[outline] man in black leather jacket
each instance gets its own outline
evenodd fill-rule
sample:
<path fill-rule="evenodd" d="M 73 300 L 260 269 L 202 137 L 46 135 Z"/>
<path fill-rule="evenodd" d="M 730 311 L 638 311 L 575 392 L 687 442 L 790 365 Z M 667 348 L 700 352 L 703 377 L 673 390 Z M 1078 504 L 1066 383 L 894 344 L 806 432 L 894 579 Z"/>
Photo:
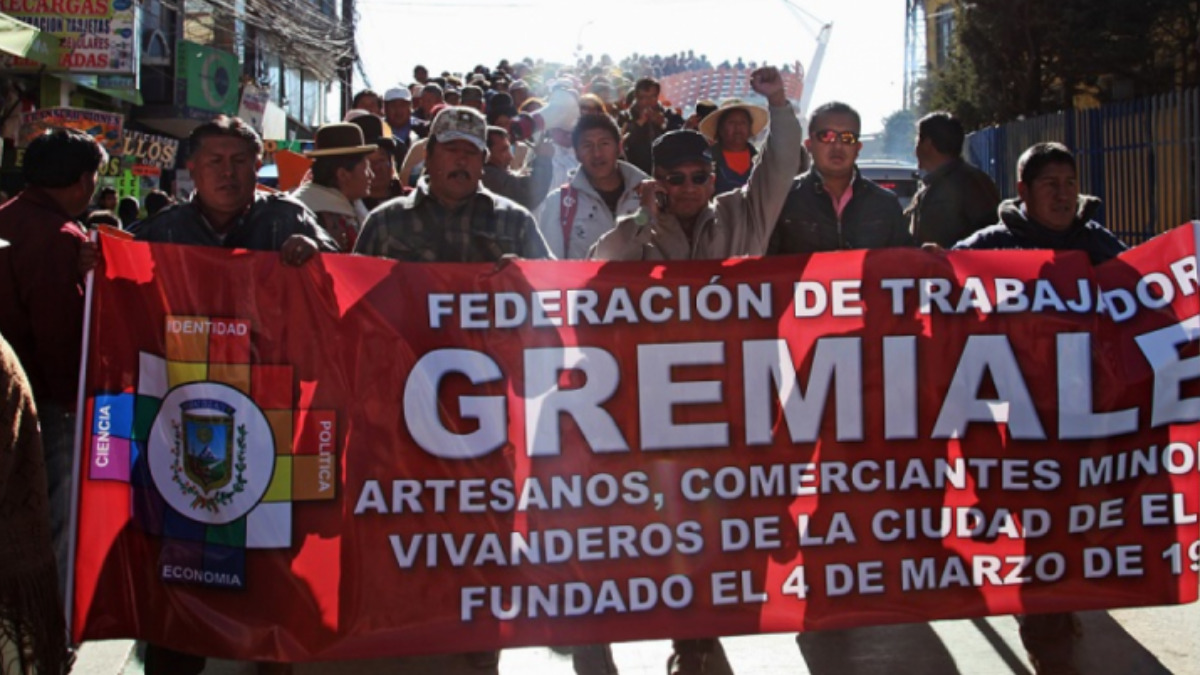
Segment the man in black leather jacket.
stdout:
<path fill-rule="evenodd" d="M 861 121 L 857 112 L 846 103 L 832 102 L 818 107 L 810 117 L 805 147 L 812 157 L 812 168 L 795 180 L 776 226 L 768 254 L 790 254 L 849 249 L 863 249 L 914 245 L 896 197 L 893 193 L 862 177 L 855 164 L 862 145 L 859 139 Z"/>

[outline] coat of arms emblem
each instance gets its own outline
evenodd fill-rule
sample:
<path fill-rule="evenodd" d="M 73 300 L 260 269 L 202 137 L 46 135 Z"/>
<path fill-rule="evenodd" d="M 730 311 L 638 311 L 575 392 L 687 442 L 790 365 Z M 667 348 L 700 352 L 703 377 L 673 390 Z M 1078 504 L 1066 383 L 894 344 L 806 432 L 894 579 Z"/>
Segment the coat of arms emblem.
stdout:
<path fill-rule="evenodd" d="M 151 429 L 148 460 L 152 479 L 167 504 L 190 519 L 210 524 L 225 524 L 245 516 L 262 498 L 273 479 L 275 463 L 275 441 L 269 423 L 254 401 L 235 388 L 217 382 L 193 382 L 172 389 L 164 399 Z"/>
<path fill-rule="evenodd" d="M 233 474 L 235 408 L 223 402 L 200 399 L 181 403 L 183 448 L 182 467 L 186 475 L 206 493 L 228 486 Z"/>

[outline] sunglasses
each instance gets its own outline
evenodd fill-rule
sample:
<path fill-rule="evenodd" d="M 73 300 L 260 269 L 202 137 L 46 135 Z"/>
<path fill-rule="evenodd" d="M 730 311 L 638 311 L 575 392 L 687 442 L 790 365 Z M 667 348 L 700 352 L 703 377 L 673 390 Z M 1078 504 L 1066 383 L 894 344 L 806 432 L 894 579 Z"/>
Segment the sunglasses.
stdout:
<path fill-rule="evenodd" d="M 666 175 L 665 179 L 668 184 L 678 187 L 684 185 L 689 178 L 694 185 L 703 185 L 708 182 L 711 173 L 707 171 L 703 171 L 690 174 L 685 174 L 681 172 L 674 172 Z"/>
<path fill-rule="evenodd" d="M 856 132 L 848 131 L 838 131 L 830 129 L 825 129 L 814 132 L 812 136 L 814 139 L 824 144 L 833 144 L 839 142 L 846 145 L 852 145 L 859 142 L 859 137 Z"/>

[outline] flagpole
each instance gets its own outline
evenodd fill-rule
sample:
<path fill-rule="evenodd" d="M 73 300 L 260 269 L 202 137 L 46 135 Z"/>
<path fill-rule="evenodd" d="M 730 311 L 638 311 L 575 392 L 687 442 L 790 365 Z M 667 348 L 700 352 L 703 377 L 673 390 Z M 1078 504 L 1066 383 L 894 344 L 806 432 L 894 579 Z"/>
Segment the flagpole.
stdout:
<path fill-rule="evenodd" d="M 74 634 L 73 614 L 75 575 L 75 559 L 78 535 L 78 507 L 80 487 L 82 446 L 86 396 L 85 385 L 89 361 L 90 339 L 90 326 L 92 313 L 95 266 L 87 272 L 85 280 L 85 302 L 81 341 L 81 361 L 78 380 L 76 414 L 73 444 L 74 453 L 72 466 L 70 503 L 68 533 L 68 560 L 66 586 L 63 590 L 69 644 L 73 640 Z M 97 246 L 97 254 L 99 258 L 99 231 L 93 230 L 90 234 L 89 241 Z"/>

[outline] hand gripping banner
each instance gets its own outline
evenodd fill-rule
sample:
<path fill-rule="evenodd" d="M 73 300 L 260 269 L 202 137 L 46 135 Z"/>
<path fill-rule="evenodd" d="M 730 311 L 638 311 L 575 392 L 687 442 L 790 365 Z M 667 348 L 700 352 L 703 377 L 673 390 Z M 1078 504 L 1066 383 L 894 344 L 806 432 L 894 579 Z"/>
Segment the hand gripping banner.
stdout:
<path fill-rule="evenodd" d="M 538 645 L 813 630 L 947 618 L 1193 602 L 1197 598 L 1200 366 L 1195 224 L 1181 227 L 1096 268 L 1082 253 L 855 251 L 799 257 L 668 263 L 517 262 L 505 265 L 402 264 L 357 256 L 325 255 L 300 268 L 283 267 L 275 255 L 102 239 L 103 261 L 93 276 L 83 395 L 72 616 L 74 640 L 137 637 L 191 653 L 292 662 Z"/>

